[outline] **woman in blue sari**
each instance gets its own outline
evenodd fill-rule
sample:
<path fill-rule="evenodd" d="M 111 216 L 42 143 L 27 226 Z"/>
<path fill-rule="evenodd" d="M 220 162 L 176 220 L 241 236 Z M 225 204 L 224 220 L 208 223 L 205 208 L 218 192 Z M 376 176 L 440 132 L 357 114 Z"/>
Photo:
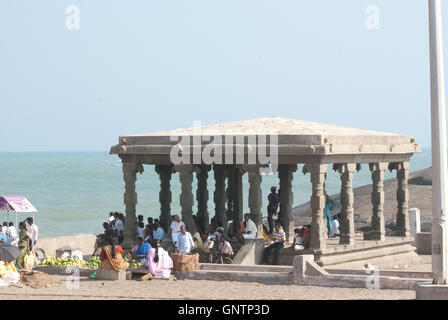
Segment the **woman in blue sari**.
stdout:
<path fill-rule="evenodd" d="M 137 239 L 137 244 L 131 251 L 133 255 L 133 257 L 139 261 L 139 262 L 143 262 L 147 265 L 147 258 L 149 250 L 152 248 L 150 244 L 146 242 L 144 242 L 143 237 L 138 236 Z"/>
<path fill-rule="evenodd" d="M 325 213 L 327 220 L 327 226 L 328 230 L 327 234 L 330 235 L 332 234 L 332 225 L 331 214 L 331 210 L 337 209 L 341 210 L 341 206 L 339 202 L 335 200 L 332 200 L 327 193 L 326 198 L 325 209 Z"/>

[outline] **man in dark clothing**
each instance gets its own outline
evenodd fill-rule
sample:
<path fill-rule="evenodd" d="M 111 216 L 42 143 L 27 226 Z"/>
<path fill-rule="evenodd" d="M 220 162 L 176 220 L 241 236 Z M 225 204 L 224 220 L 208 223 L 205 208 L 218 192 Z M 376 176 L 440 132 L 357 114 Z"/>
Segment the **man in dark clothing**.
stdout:
<path fill-rule="evenodd" d="M 274 229 L 273 215 L 277 213 L 278 206 L 280 201 L 280 196 L 276 192 L 276 187 L 272 186 L 274 187 L 271 187 L 271 192 L 268 196 L 268 201 L 269 203 L 267 208 L 268 214 L 268 218 L 267 218 L 269 226 L 269 234 L 273 234 L 272 233 Z"/>

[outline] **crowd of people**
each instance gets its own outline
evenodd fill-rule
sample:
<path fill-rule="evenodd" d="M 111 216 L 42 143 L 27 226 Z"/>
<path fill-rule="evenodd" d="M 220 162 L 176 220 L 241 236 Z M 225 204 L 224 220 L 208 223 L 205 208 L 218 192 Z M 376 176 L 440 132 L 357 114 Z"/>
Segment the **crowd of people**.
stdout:
<path fill-rule="evenodd" d="M 203 252 L 208 253 L 212 250 L 217 250 L 229 256 L 233 256 L 233 249 L 231 243 L 242 242 L 248 239 L 253 239 L 257 238 L 258 229 L 250 214 L 244 214 L 244 221 L 239 221 L 238 225 L 234 225 L 234 221 L 229 220 L 225 228 L 218 225 L 213 217 L 208 226 L 208 233 L 200 233 L 196 217 L 193 216 L 195 224 L 192 230 L 188 231 L 184 223 L 178 215 L 173 215 L 169 227 L 165 228 L 157 218 L 147 217 L 146 224 L 142 214 L 137 217 L 137 236 L 136 243 L 130 253 L 130 257 L 146 264 L 155 270 L 159 264 L 162 269 L 170 265 L 169 260 L 166 256 L 167 251 L 161 245 L 163 241 L 172 243 L 172 250 L 166 247 L 170 252 L 185 253 Z M 273 259 L 273 264 L 278 264 L 278 256 L 286 241 L 285 233 L 278 219 L 278 212 L 280 201 L 280 195 L 275 187 L 271 187 L 271 192 L 268 196 L 267 218 L 268 226 L 263 225 L 263 236 L 267 244 L 263 258 L 263 263 L 268 263 L 268 258 L 272 253 Z M 124 262 L 117 263 L 122 258 L 123 251 L 120 245 L 124 239 L 124 226 L 125 218 L 123 214 L 116 212 L 111 212 L 108 221 L 104 225 L 107 246 L 103 248 L 100 258 L 112 260 L 105 265 L 106 268 L 121 268 L 127 266 Z M 340 214 L 331 217 L 330 212 L 336 208 L 340 208 L 340 204 L 326 195 L 325 214 L 327 219 L 328 235 L 333 238 L 339 235 L 339 228 Z M 294 242 L 292 248 L 296 251 L 308 249 L 310 244 L 311 225 L 305 225 L 294 229 Z M 162 263 L 155 263 L 154 258 Z M 159 270 L 160 275 L 164 272 Z"/>

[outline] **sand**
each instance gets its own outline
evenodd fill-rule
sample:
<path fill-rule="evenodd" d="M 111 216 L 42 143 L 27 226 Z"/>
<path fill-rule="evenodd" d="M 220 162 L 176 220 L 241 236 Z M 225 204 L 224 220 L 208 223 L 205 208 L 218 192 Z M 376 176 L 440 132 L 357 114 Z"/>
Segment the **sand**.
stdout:
<path fill-rule="evenodd" d="M 178 281 L 174 280 L 152 280 L 143 282 L 134 280 L 124 281 L 109 281 L 91 280 L 86 277 L 81 277 L 78 288 L 71 289 L 66 286 L 66 280 L 68 276 L 50 276 L 60 284 L 55 287 L 38 289 L 34 289 L 19 282 L 18 287 L 14 286 L 0 288 L 0 300 L 15 299 L 80 299 L 84 300 L 101 299 L 182 299 L 259 299 L 263 300 L 275 299 L 311 300 L 386 299 L 415 299 L 415 291 L 409 290 L 379 290 L 319 287 L 315 286 L 283 285 L 265 285 L 257 283 L 247 283 L 228 281 L 189 280 Z"/>

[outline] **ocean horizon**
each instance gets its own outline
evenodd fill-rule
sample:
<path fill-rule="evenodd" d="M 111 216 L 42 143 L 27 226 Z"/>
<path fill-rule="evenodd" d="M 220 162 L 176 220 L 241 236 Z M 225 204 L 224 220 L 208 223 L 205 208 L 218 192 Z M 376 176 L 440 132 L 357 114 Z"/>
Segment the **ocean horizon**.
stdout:
<path fill-rule="evenodd" d="M 23 152 L 0 152 L 0 196 L 13 195 L 23 195 L 39 210 L 35 215 L 40 237 L 48 237 L 98 233 L 102 231 L 102 223 L 106 221 L 111 211 L 125 212 L 123 201 L 124 185 L 121 161 L 116 155 L 109 155 L 109 151 L 27 151 Z M 136 190 L 137 194 L 137 214 L 141 214 L 145 217 L 158 217 L 160 213 L 159 198 L 160 181 L 152 165 L 145 165 L 143 174 L 137 174 Z M 302 165 L 298 165 L 298 170 L 294 173 L 293 184 L 293 207 L 309 201 L 311 194 L 311 184 L 309 175 L 302 175 Z M 431 150 L 427 148 L 411 157 L 410 172 L 421 170 L 431 166 Z M 173 174 L 171 182 L 172 199 L 171 208 L 172 214 L 180 214 L 180 184 L 178 174 Z M 262 176 L 262 193 L 263 197 L 262 212 L 266 215 L 267 196 L 272 185 L 278 186 L 278 175 L 273 175 Z M 363 164 L 360 171 L 354 174 L 353 188 L 371 184 L 371 175 L 367 164 Z M 338 193 L 340 189 L 340 177 L 329 165 L 327 176 L 326 187 L 329 194 Z M 213 218 L 214 212 L 213 194 L 214 190 L 213 174 L 209 174 L 208 184 L 209 198 L 208 215 Z M 248 212 L 248 192 L 249 186 L 246 173 L 243 178 L 243 188 L 244 212 Z M 386 171 L 385 179 L 395 178 L 396 174 Z M 31 214 L 18 213 L 20 222 Z M 7 221 L 7 215 L 5 211 L 1 221 Z M 193 183 L 193 193 L 195 194 L 196 182 L 194 178 Z M 14 221 L 12 213 L 9 220 Z M 193 212 L 198 208 L 194 205 Z"/>

